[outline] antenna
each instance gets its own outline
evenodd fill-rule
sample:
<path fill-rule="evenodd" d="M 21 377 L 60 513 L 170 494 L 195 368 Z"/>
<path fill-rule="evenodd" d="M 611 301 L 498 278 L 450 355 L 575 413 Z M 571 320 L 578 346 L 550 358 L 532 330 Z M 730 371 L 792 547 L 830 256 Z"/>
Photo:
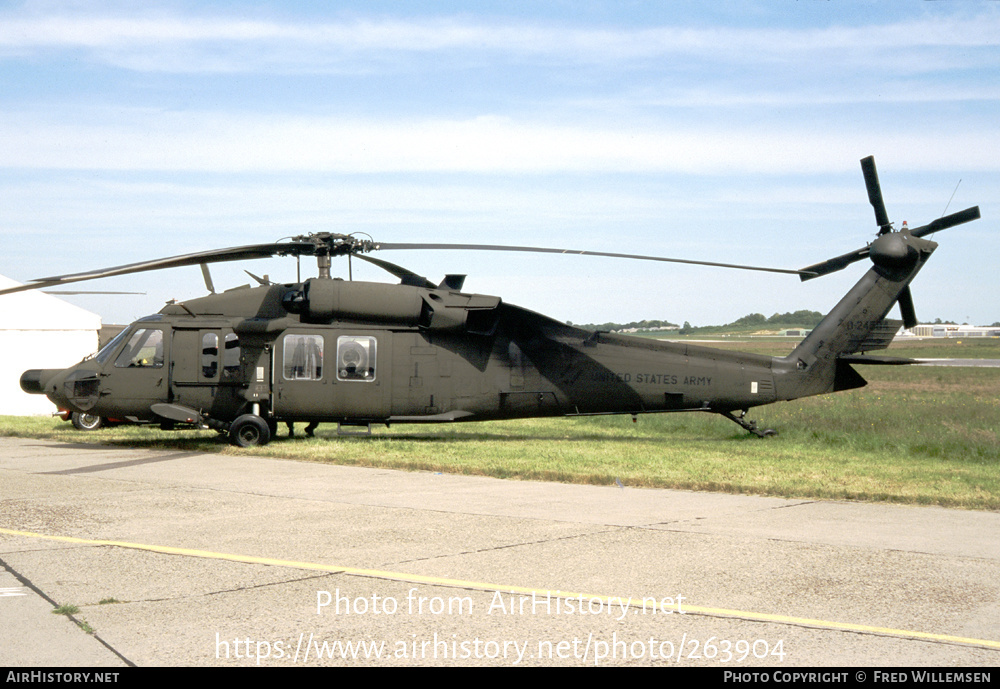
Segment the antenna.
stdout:
<path fill-rule="evenodd" d="M 944 210 L 941 215 L 942 218 L 949 208 L 952 201 L 953 200 L 962 181 L 962 179 L 960 178 Z M 929 233 L 929 236 L 934 236 L 932 235 L 937 231 Z"/>
<path fill-rule="evenodd" d="M 210 294 L 215 294 L 215 289 L 207 263 L 201 263 L 200 265 L 206 287 Z"/>
<path fill-rule="evenodd" d="M 944 210 L 941 215 L 942 217 L 946 214 L 949 207 L 963 179 L 960 178 Z"/>

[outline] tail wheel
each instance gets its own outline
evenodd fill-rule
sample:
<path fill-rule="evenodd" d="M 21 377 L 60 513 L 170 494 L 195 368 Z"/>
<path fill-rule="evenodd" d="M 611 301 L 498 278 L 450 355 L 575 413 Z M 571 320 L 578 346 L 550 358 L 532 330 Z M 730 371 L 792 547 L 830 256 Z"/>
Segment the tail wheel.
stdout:
<path fill-rule="evenodd" d="M 230 426 L 229 437 L 231 443 L 240 447 L 254 447 L 266 445 L 271 440 L 271 431 L 266 421 L 259 416 L 252 414 L 246 414 L 237 418 Z"/>
<path fill-rule="evenodd" d="M 71 414 L 71 422 L 76 429 L 83 431 L 91 431 L 99 429 L 105 424 L 105 420 L 101 416 L 97 415 L 75 412 Z"/>

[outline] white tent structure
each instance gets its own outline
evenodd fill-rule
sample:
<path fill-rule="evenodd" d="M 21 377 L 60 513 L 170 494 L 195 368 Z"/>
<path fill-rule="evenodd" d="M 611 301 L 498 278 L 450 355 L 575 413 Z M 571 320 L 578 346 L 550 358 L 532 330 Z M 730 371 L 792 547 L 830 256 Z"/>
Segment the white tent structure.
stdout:
<path fill-rule="evenodd" d="M 35 368 L 62 368 L 70 366 L 98 349 L 98 337 L 101 326 L 100 316 L 68 303 L 53 296 L 36 291 L 27 291 L 0 296 L 0 415 L 47 415 L 57 410 L 55 405 L 44 396 L 26 394 L 20 389 L 19 378 L 25 370 Z M 22 284 L 0 275 L 0 290 Z"/>

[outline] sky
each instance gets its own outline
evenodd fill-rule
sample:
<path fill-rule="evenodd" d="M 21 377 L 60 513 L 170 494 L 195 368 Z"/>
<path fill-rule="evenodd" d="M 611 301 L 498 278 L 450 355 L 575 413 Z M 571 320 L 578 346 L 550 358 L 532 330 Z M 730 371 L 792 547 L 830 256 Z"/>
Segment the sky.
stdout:
<path fill-rule="evenodd" d="M 287 2 L 40 2 L 0 2 L 0 273 L 20 281 L 316 232 L 361 233 L 383 242 L 512 244 L 651 255 L 796 269 L 862 247 L 877 231 L 858 160 L 874 154 L 890 219 L 914 227 L 970 206 L 979 205 L 984 219 L 936 234 L 940 247 L 912 285 L 918 317 L 983 324 L 1000 321 L 1000 292 L 994 266 L 1000 251 L 1000 2 L 864 2 L 811 0 L 755 2 Z M 746 314 L 830 309 L 866 269 L 864 264 L 803 284 L 794 276 L 593 257 L 426 251 L 378 254 L 438 282 L 446 273 L 468 273 L 465 291 L 488 294 L 574 324 L 663 319 L 700 325 L 726 323 Z M 143 294 L 65 297 L 112 323 L 126 323 L 160 309 L 167 300 L 200 297 L 207 291 L 198 267 L 74 284 L 79 289 L 137 291 Z M 294 258 L 215 265 L 211 275 L 218 290 L 251 282 L 244 269 L 287 283 L 297 279 Z M 353 278 L 393 282 L 392 276 L 354 261 Z M 303 278 L 316 273 L 310 259 L 302 259 Z M 334 273 L 347 278 L 347 263 L 334 263 Z"/>

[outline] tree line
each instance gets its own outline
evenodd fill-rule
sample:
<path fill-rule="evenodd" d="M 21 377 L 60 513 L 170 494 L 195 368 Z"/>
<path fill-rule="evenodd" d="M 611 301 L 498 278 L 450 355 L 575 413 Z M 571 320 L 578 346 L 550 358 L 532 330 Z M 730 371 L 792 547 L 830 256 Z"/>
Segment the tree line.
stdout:
<path fill-rule="evenodd" d="M 793 326 L 808 328 L 815 326 L 823 318 L 823 314 L 816 311 L 800 310 L 781 314 L 776 313 L 769 317 L 759 313 L 753 313 L 742 317 L 731 323 L 720 326 L 705 326 L 711 328 L 730 328 L 742 329 L 748 327 L 780 326 L 784 327 Z M 678 330 L 681 334 L 695 329 L 686 320 L 682 326 L 667 320 L 644 320 L 625 323 L 618 323 L 610 322 L 599 324 L 585 324 L 576 326 L 587 330 L 600 331 L 618 331 L 634 329 L 639 330 L 667 329 Z M 566 324 L 573 325 L 572 321 Z"/>

